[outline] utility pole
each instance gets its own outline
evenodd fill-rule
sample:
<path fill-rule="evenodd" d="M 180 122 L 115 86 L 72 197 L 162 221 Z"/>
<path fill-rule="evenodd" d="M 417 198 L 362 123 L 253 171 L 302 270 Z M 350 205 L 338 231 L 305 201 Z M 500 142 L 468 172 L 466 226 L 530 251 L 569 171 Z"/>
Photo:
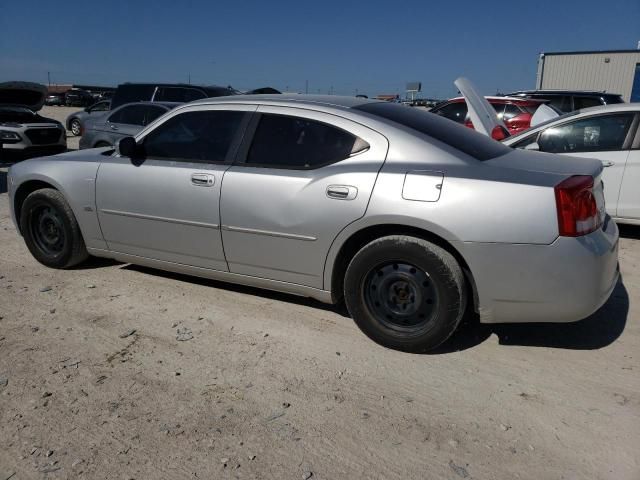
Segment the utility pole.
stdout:
<path fill-rule="evenodd" d="M 188 76 L 188 83 L 190 86 L 191 82 L 191 75 L 189 71 Z"/>
<path fill-rule="evenodd" d="M 50 74 L 49 70 L 47 73 L 48 80 L 48 84 L 49 88 L 51 85 Z"/>

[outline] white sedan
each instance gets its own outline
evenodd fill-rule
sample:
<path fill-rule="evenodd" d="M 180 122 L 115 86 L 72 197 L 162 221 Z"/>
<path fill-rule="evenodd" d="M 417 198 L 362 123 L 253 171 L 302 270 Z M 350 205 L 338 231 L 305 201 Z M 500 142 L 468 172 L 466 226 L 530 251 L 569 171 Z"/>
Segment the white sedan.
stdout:
<path fill-rule="evenodd" d="M 579 157 L 594 158 L 600 160 L 605 168 L 602 175 L 607 212 L 619 223 L 640 224 L 640 128 L 640 103 L 631 103 L 597 107 L 575 111 L 540 124 L 518 135 L 505 139 L 503 143 L 511 147 Z"/>

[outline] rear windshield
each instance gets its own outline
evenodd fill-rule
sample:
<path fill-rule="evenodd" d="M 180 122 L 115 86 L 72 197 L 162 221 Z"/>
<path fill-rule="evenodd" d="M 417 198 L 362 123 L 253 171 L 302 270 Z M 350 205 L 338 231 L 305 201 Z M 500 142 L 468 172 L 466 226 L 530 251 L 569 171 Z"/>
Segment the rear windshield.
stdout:
<path fill-rule="evenodd" d="M 384 102 L 378 103 L 368 103 L 354 108 L 386 119 L 397 123 L 429 136 L 481 161 L 485 161 L 509 153 L 511 149 L 494 140 L 463 125 L 457 125 L 453 122 L 434 114 L 402 105 Z"/>

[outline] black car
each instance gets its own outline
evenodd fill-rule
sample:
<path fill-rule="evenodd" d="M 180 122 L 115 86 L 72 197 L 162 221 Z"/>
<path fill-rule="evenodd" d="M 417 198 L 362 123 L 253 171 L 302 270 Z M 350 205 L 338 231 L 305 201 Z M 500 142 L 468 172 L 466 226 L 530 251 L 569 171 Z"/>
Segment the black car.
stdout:
<path fill-rule="evenodd" d="M 237 91 L 229 87 L 211 86 L 202 86 L 187 84 L 134 83 L 126 83 L 118 86 L 111 100 L 111 109 L 115 109 L 121 105 L 128 103 L 142 101 L 171 102 L 188 102 L 204 98 L 224 96 L 237 94 Z"/>
<path fill-rule="evenodd" d="M 624 103 L 621 94 L 607 93 L 603 91 L 598 91 L 560 90 L 524 90 L 507 94 L 508 97 L 517 97 L 548 100 L 552 106 L 565 113 L 585 108 L 604 105 Z"/>
<path fill-rule="evenodd" d="M 79 89 L 70 89 L 65 94 L 65 106 L 72 106 L 85 107 L 91 105 L 95 102 L 92 95 L 87 91 Z"/>
<path fill-rule="evenodd" d="M 50 106 L 64 106 L 65 104 L 65 94 L 63 93 L 50 93 L 46 96 L 45 101 L 45 105 Z"/>

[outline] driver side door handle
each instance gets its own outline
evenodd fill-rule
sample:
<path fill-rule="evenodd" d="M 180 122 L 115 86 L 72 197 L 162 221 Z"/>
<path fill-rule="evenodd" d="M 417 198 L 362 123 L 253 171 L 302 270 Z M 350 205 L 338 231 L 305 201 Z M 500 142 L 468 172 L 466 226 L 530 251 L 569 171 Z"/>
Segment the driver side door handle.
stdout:
<path fill-rule="evenodd" d="M 201 173 L 193 173 L 191 176 L 191 183 L 196 186 L 209 187 L 213 186 L 215 183 L 215 179 L 214 175 L 207 174 Z"/>

